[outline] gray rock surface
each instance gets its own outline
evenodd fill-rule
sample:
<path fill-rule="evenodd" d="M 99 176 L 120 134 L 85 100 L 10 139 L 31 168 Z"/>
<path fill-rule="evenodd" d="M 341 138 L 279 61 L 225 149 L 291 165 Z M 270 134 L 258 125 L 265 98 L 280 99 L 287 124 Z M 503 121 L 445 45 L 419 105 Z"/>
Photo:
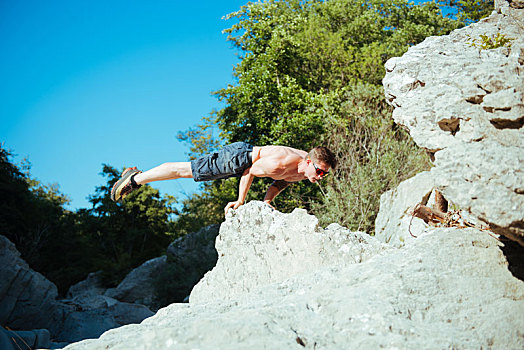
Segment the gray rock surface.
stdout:
<path fill-rule="evenodd" d="M 161 293 L 168 293 L 169 297 L 163 296 L 171 302 L 187 301 L 190 293 L 193 288 L 202 278 L 202 277 L 216 265 L 218 257 L 215 247 L 215 241 L 219 231 L 219 225 L 209 225 L 196 232 L 190 233 L 175 240 L 167 249 L 167 267 L 162 277 L 170 281 Z"/>
<path fill-rule="evenodd" d="M 364 233 L 352 233 L 338 225 L 332 224 L 325 230 L 320 227 L 316 218 L 302 209 L 296 209 L 290 214 L 282 214 L 261 202 L 253 201 L 228 214 L 227 220 L 220 226 L 220 233 L 216 241 L 216 249 L 219 255 L 217 264 L 193 289 L 189 299 L 190 303 L 199 303 L 223 299 L 230 299 L 264 285 L 280 281 L 295 275 L 323 266 L 338 265 L 342 266 L 363 261 L 384 249 L 384 246 Z"/>
<path fill-rule="evenodd" d="M 26 349 L 27 345 L 30 349 L 44 349 L 50 348 L 51 344 L 50 339 L 50 332 L 46 329 L 40 329 L 28 331 L 10 331 L 6 330 L 2 327 L 0 327 L 0 349 L 5 350 L 11 350 Z"/>
<path fill-rule="evenodd" d="M 57 295 L 58 295 L 56 286 L 39 273 L 31 269 L 25 261 L 20 258 L 20 254 L 12 243 L 5 237 L 0 235 L 0 324 L 15 329 L 31 330 L 32 329 L 49 328 L 50 321 L 59 322 L 58 316 L 55 312 Z"/>
<path fill-rule="evenodd" d="M 57 339 L 61 341 L 65 341 L 69 343 L 92 338 L 97 338 L 107 330 L 118 327 L 119 325 L 105 310 L 82 310 L 80 311 L 74 311 L 68 314 L 67 314 L 60 331 L 56 336 Z"/>
<path fill-rule="evenodd" d="M 190 233 L 177 239 L 168 246 L 167 251 L 167 255 L 170 262 L 182 263 L 186 260 L 188 265 L 204 260 L 209 260 L 210 268 L 214 266 L 217 260 L 217 253 L 215 247 L 215 240 L 218 234 L 220 225 L 210 225 L 196 232 Z"/>
<path fill-rule="evenodd" d="M 431 171 L 435 184 L 448 200 L 492 226 L 496 231 L 524 244 L 524 101 L 524 35 L 522 27 L 524 20 L 524 9 L 517 9 L 514 2 L 497 1 L 497 10 L 489 18 L 441 37 L 431 37 L 411 48 L 402 57 L 392 58 L 386 64 L 386 75 L 383 81 L 388 102 L 395 107 L 393 117 L 397 123 L 406 127 L 417 144 L 435 153 L 435 167 Z M 482 50 L 471 45 L 480 40 L 480 35 L 494 36 L 498 34 L 512 39 L 510 47 Z"/>
<path fill-rule="evenodd" d="M 97 272 L 89 273 L 86 279 L 75 284 L 70 287 L 67 293 L 67 298 L 73 298 L 77 296 L 86 294 L 89 295 L 99 295 L 103 294 L 107 289 L 103 287 L 102 278 L 102 270 Z"/>
<path fill-rule="evenodd" d="M 110 297 L 98 295 L 83 295 L 70 300 L 63 300 L 57 306 L 57 310 L 66 309 L 62 314 L 61 323 L 51 327 L 53 338 L 57 341 L 70 343 L 90 338 L 97 338 L 104 332 L 110 329 L 129 324 L 138 323 L 155 314 L 145 306 L 138 304 L 124 303 Z"/>
<path fill-rule="evenodd" d="M 129 324 L 138 323 L 155 314 L 144 305 L 119 302 L 118 300 L 102 295 L 88 295 L 84 294 L 76 297 L 68 302 L 75 307 L 74 311 L 70 312 L 65 315 L 64 321 L 56 338 L 61 341 L 72 342 L 78 341 L 89 338 L 97 338 L 104 332 L 110 329 Z"/>
<path fill-rule="evenodd" d="M 129 273 L 117 288 L 104 289 L 101 279 L 101 272 L 92 273 L 84 280 L 72 286 L 67 293 L 68 298 L 59 300 L 56 286 L 42 275 L 34 271 L 20 258 L 20 254 L 7 238 L 0 236 L 0 323 L 17 330 L 28 330 L 40 328 L 48 329 L 53 339 L 62 342 L 71 342 L 100 336 L 105 330 L 132 323 L 138 323 L 154 314 L 151 310 L 157 307 L 154 301 L 154 280 L 167 264 L 167 256 L 156 258 L 146 262 Z M 171 264 L 176 264 L 181 270 L 179 287 L 185 291 L 182 298 L 187 296 L 192 288 L 204 274 L 216 264 L 217 254 L 213 244 L 218 231 L 218 225 L 213 225 L 198 232 L 181 237 L 170 245 L 168 253 Z"/>
<path fill-rule="evenodd" d="M 103 294 L 105 295 L 123 302 L 141 304 L 150 307 L 154 304 L 154 286 L 152 282 L 159 272 L 165 268 L 166 264 L 166 256 L 162 256 L 147 261 L 138 267 L 132 270 L 116 288 L 109 289 Z"/>
<path fill-rule="evenodd" d="M 45 329 L 39 332 L 21 332 L 28 340 L 38 342 L 41 346 L 44 339 L 42 335 L 47 331 L 53 339 L 62 342 L 72 342 L 88 338 L 96 338 L 109 329 L 131 323 L 138 323 L 154 314 L 146 306 L 121 302 L 112 298 L 97 294 L 103 290 L 98 285 L 96 274 L 92 275 L 83 283 L 78 284 L 70 290 L 71 299 L 57 300 L 57 287 L 39 273 L 33 270 L 20 258 L 20 254 L 12 243 L 4 236 L 0 236 L 0 320 L 1 324 L 17 331 L 22 330 Z"/>
<path fill-rule="evenodd" d="M 286 245 L 279 245 L 278 235 L 249 233 L 245 239 L 230 229 L 221 230 L 220 241 L 243 240 L 244 250 L 226 244 L 219 249 L 232 265 L 236 261 L 246 265 L 264 266 L 263 261 L 278 260 L 297 274 L 251 286 L 248 290 L 214 298 L 210 296 L 198 303 L 170 305 L 138 325 L 130 325 L 108 331 L 98 339 L 84 341 L 70 345 L 66 349 L 228 349 L 248 348 L 261 349 L 376 349 L 380 348 L 393 349 L 521 349 L 524 345 L 524 283 L 511 275 L 497 240 L 485 232 L 471 229 L 438 228 L 398 249 L 392 248 L 376 251 L 359 263 L 342 261 L 351 257 L 341 249 L 336 257 L 323 261 L 319 257 L 329 252 L 318 251 L 317 257 L 309 256 L 319 263 L 300 270 L 287 259 L 291 255 L 300 262 L 303 249 L 315 250 L 318 229 L 307 215 L 299 211 L 287 216 L 302 217 L 302 226 L 280 214 L 288 229 Z M 260 217 L 260 225 L 273 220 L 276 213 L 248 204 L 228 217 L 223 225 L 227 227 L 242 227 L 243 219 Z M 366 241 L 352 241 L 355 234 L 337 227 L 348 239 L 348 247 L 356 244 L 366 253 L 370 246 L 382 246 L 370 236 Z M 229 275 L 229 283 L 236 288 L 236 279 L 245 282 L 249 271 L 262 270 L 247 267 L 243 270 L 235 268 L 243 273 Z M 261 251 L 260 261 L 254 255 L 246 260 L 244 254 Z M 329 246 L 329 233 L 325 232 L 325 244 Z M 281 247 L 271 252 L 270 245 Z M 222 273 L 218 268 L 208 274 Z M 299 242 L 308 238 L 307 244 Z M 302 231 L 308 226 L 307 235 Z"/>

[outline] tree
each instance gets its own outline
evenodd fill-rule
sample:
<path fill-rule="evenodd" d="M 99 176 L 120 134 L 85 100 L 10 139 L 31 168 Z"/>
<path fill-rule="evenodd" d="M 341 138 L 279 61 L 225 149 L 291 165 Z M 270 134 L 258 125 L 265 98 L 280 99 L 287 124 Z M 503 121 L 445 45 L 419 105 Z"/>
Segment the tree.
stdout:
<path fill-rule="evenodd" d="M 62 206 L 69 201 L 67 197 L 60 193 L 58 185 L 43 185 L 38 181 L 30 177 L 30 163 L 26 160 L 21 167 L 12 163 L 12 154 L 0 144 L 0 196 L 2 200 L 0 204 L 0 234 L 4 235 L 14 243 L 27 261 L 33 262 L 42 244 L 59 225 L 60 219 L 67 213 Z"/>
<path fill-rule="evenodd" d="M 363 165 L 371 162 L 365 150 L 375 149 L 379 157 L 404 159 L 413 157 L 427 166 L 414 145 L 399 147 L 410 142 L 408 136 L 394 126 L 382 95 L 380 83 L 384 75 L 384 63 L 391 57 L 400 55 L 427 36 L 445 34 L 461 25 L 457 21 L 443 16 L 436 3 L 427 3 L 415 6 L 403 0 L 377 0 L 283 1 L 272 0 L 264 2 L 249 3 L 227 17 L 238 22 L 224 32 L 229 34 L 228 39 L 240 52 L 241 61 L 233 71 L 238 83 L 219 90 L 214 94 L 227 105 L 202 124 L 219 126 L 221 142 L 245 141 L 257 145 L 273 144 L 290 146 L 307 150 L 318 144 L 330 144 L 343 160 L 348 150 L 341 145 L 360 143 L 357 154 L 349 164 L 341 164 L 342 169 L 353 169 L 358 164 L 362 165 L 358 177 L 372 178 L 373 167 Z M 335 185 L 329 181 L 323 195 L 318 187 L 306 184 L 295 185 L 276 198 L 277 208 L 286 211 L 298 206 L 311 209 L 313 203 L 327 203 L 327 193 L 338 192 L 329 198 L 342 200 L 350 195 L 347 188 L 330 188 Z M 362 203 L 369 202 L 371 208 L 365 216 L 365 228 L 371 228 L 378 208 L 377 193 L 363 193 L 359 199 L 363 202 L 340 206 L 342 217 L 350 217 L 348 211 L 356 212 Z M 215 185 L 204 185 L 204 194 L 196 197 L 188 209 L 205 199 L 221 198 L 221 193 L 236 193 L 236 182 L 229 180 L 219 187 Z M 385 186 L 370 186 L 381 191 L 396 183 L 391 177 L 400 178 L 420 168 L 419 164 L 413 164 L 399 176 L 395 171 L 382 170 L 387 178 L 375 177 L 376 181 L 383 181 Z M 247 199 L 263 197 L 267 183 L 260 181 L 253 184 Z M 331 141 L 335 131 L 345 135 L 335 144 Z M 210 217 L 218 217 L 222 208 L 214 207 Z M 189 141 L 201 145 L 202 138 L 186 137 Z M 355 86 L 365 86 L 369 93 L 359 93 Z M 374 111 L 378 107 L 379 112 L 364 116 L 363 111 Z M 409 154 L 394 154 L 401 150 Z M 389 148 L 377 147 L 388 144 Z"/>
<path fill-rule="evenodd" d="M 2 200 L 0 204 L 0 234 L 4 235 L 14 243 L 21 256 L 33 269 L 42 273 L 57 285 L 60 292 L 64 293 L 71 284 L 85 277 L 89 271 L 90 264 L 89 243 L 75 231 L 76 218 L 74 214 L 63 207 L 68 201 L 67 197 L 59 192 L 58 185 L 44 185 L 30 176 L 30 164 L 27 160 L 20 166 L 12 163 L 12 153 L 0 145 L 0 196 Z"/>

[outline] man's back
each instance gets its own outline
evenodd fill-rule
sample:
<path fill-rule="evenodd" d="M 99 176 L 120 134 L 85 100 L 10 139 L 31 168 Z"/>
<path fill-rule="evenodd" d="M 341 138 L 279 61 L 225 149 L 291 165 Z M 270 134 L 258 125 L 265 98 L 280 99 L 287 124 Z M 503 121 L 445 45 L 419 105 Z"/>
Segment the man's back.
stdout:
<path fill-rule="evenodd" d="M 261 177 L 269 177 L 276 180 L 299 181 L 304 179 L 304 175 L 298 172 L 298 164 L 306 157 L 307 152 L 289 147 L 269 145 L 270 146 L 254 147 L 253 150 L 253 163 L 251 171 L 254 176 Z"/>

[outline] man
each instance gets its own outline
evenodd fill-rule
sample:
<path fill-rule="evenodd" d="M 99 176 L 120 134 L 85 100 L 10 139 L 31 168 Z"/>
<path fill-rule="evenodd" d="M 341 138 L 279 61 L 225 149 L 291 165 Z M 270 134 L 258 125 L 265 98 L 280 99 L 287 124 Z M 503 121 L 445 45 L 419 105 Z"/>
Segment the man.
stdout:
<path fill-rule="evenodd" d="M 304 151 L 284 146 L 267 146 L 255 147 L 243 142 L 237 142 L 226 146 L 219 151 L 199 158 L 190 162 L 171 162 L 165 163 L 145 172 L 141 172 L 135 168 L 126 168 L 121 177 L 112 188 L 111 197 L 113 201 L 118 201 L 142 185 L 155 181 L 183 178 L 192 178 L 196 181 L 204 181 L 234 177 L 240 177 L 238 200 L 228 203 L 225 209 L 226 215 L 230 208 L 236 209 L 243 204 L 254 177 L 270 177 L 275 181 L 270 185 L 263 201 L 271 206 L 271 201 L 285 188 L 291 183 L 307 179 L 314 184 L 328 174 L 330 169 L 336 167 L 337 162 L 333 153 L 325 147 L 315 147 L 309 153 Z"/>

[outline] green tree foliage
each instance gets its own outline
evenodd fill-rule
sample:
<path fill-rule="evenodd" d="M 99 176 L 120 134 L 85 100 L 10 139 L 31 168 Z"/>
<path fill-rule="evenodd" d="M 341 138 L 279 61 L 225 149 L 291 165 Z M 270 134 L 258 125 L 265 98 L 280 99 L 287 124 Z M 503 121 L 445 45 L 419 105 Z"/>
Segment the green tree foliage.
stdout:
<path fill-rule="evenodd" d="M 349 89 L 336 105 L 338 112 L 326 113 L 326 122 L 331 132 L 325 135 L 323 142 L 338 155 L 340 163 L 333 176 L 329 176 L 321 183 L 323 200 L 313 203 L 312 210 L 320 220 L 321 226 L 336 222 L 355 231 L 373 232 L 375 219 L 378 214 L 380 195 L 389 189 L 395 187 L 402 181 L 429 167 L 428 158 L 423 151 L 417 148 L 411 138 L 393 124 L 391 117 L 391 107 L 386 104 L 381 86 L 359 83 Z M 332 117 L 341 114 L 344 118 Z"/>
<path fill-rule="evenodd" d="M 0 181 L 1 211 L 0 232 L 5 235 L 18 246 L 25 256 L 30 256 L 38 250 L 42 242 L 53 228 L 47 217 L 60 218 L 63 213 L 62 205 L 67 202 L 67 198 L 60 194 L 56 185 L 44 186 L 27 176 L 31 165 L 26 162 L 22 169 L 11 162 L 11 153 L 0 145 Z"/>
<path fill-rule="evenodd" d="M 457 21 L 443 16 L 438 5 L 433 2 L 415 6 L 403 0 L 379 0 L 271 1 L 249 3 L 226 17 L 237 22 L 226 31 L 229 40 L 240 52 L 241 62 L 233 69 L 237 84 L 228 86 L 214 94 L 227 105 L 203 122 L 208 127 L 219 126 L 221 143 L 244 141 L 257 145 L 276 144 L 307 150 L 318 144 L 326 144 L 336 151 L 342 161 L 334 179 L 325 182 L 322 194 L 318 186 L 304 183 L 294 185 L 278 196 L 275 203 L 280 210 L 287 211 L 295 207 L 311 208 L 325 222 L 346 218 L 343 222 L 348 226 L 371 230 L 378 207 L 378 198 L 382 192 L 428 164 L 403 131 L 396 128 L 391 121 L 391 110 L 386 106 L 381 86 L 386 59 L 403 54 L 408 48 L 428 36 L 445 34 L 461 25 Z M 185 208 L 207 213 L 213 221 L 221 215 L 224 194 L 235 199 L 237 182 L 229 180 L 221 186 L 205 185 L 203 193 L 186 202 Z M 263 181 L 253 183 L 247 199 L 262 199 L 268 183 Z M 186 140 L 199 145 L 208 141 L 196 134 L 187 135 Z M 362 183 L 369 178 L 368 187 L 342 186 L 343 182 Z M 211 208 L 203 206 L 203 200 L 214 202 Z M 407 167 L 397 170 L 407 160 Z M 182 215 L 188 215 L 185 209 Z"/>
<path fill-rule="evenodd" d="M 260 3 L 250 3 L 227 17 L 237 19 L 238 23 L 226 30 L 232 43 L 242 51 L 242 60 L 233 73 L 238 80 L 237 86 L 230 86 L 217 92 L 217 96 L 227 103 L 227 107 L 217 113 L 217 122 L 226 141 L 244 140 L 256 144 L 276 143 L 298 137 L 293 146 L 309 148 L 311 137 L 300 137 L 304 133 L 317 134 L 323 130 L 322 119 L 315 112 L 322 100 L 317 95 L 362 81 L 379 85 L 384 74 L 383 64 L 391 57 L 401 55 L 409 46 L 419 42 L 429 35 L 441 35 L 456 27 L 455 22 L 441 16 L 438 6 L 432 2 L 419 6 L 410 6 L 406 1 L 396 0 L 350 1 L 346 0 L 316 1 L 271 1 Z"/>
<path fill-rule="evenodd" d="M 95 194 L 90 197 L 92 208 L 72 212 L 63 208 L 68 200 L 58 189 L 57 185 L 44 185 L 30 177 L 30 167 L 27 161 L 20 167 L 13 163 L 11 153 L 0 145 L 0 230 L 0 234 L 4 235 L 15 244 L 22 257 L 35 270 L 40 272 L 57 285 L 60 293 L 64 294 L 71 285 L 85 278 L 89 272 L 104 270 L 108 286 L 113 286 L 121 280 L 127 272 L 147 260 L 162 255 L 173 237 L 173 223 L 169 217 L 175 211 L 172 207 L 173 198 L 160 198 L 158 191 L 146 185 L 129 196 L 124 203 L 115 203 L 110 200 L 110 190 L 113 184 L 119 177 L 119 172 L 109 166 L 103 166 L 102 174 L 107 178 L 107 183 L 97 188 Z"/>
<path fill-rule="evenodd" d="M 74 213 L 64 209 L 63 205 L 69 200 L 59 192 L 57 185 L 43 185 L 29 176 L 30 166 L 28 162 L 19 167 L 12 162 L 11 153 L 0 145 L 0 196 L 1 200 L 0 205 L 0 234 L 4 235 L 15 244 L 23 259 L 34 269 L 44 274 L 57 285 L 60 291 L 64 292 L 69 285 L 85 277 L 90 270 L 90 254 L 85 252 L 90 248 L 87 241 L 75 231 L 76 219 Z"/>

